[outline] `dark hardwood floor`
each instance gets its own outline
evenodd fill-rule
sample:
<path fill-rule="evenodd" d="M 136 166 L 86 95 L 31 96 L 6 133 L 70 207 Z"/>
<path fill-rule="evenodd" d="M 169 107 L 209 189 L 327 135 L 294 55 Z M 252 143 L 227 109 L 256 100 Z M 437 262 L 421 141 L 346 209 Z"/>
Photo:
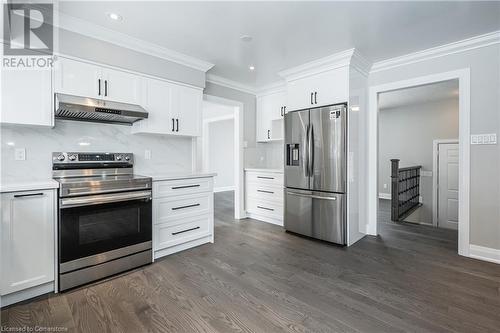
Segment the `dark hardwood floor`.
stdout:
<path fill-rule="evenodd" d="M 3 327 L 60 326 L 76 332 L 370 332 L 500 332 L 500 266 L 457 256 L 457 232 L 410 224 L 396 224 L 389 222 L 388 213 L 381 202 L 379 237 L 366 237 L 350 248 L 343 248 L 289 234 L 277 226 L 252 220 L 233 221 L 232 193 L 221 193 L 216 196 L 215 244 L 208 244 L 164 258 L 153 264 L 105 281 L 58 295 L 50 295 L 4 309 L 1 315 Z"/>

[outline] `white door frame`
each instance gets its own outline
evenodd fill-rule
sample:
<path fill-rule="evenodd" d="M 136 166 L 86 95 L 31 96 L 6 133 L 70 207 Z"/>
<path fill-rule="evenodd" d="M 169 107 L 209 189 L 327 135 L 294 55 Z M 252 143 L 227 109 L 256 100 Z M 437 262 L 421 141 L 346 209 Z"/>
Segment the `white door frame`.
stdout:
<path fill-rule="evenodd" d="M 369 87 L 369 105 L 367 119 L 367 145 L 368 149 L 367 160 L 368 164 L 367 183 L 367 215 L 368 223 L 367 228 L 368 234 L 377 235 L 378 189 L 378 95 L 381 93 L 406 88 L 457 79 L 459 80 L 459 195 L 459 214 L 458 237 L 458 254 L 465 256 L 469 256 L 470 241 L 469 233 L 470 167 L 470 68 L 465 68 L 457 70 L 418 77 L 410 79 Z"/>
<path fill-rule="evenodd" d="M 458 139 L 437 139 L 433 141 L 433 163 L 432 182 L 433 180 L 432 189 L 433 196 L 432 207 L 432 222 L 433 226 L 438 227 L 438 160 L 439 144 L 456 144 L 460 143 Z"/>
<path fill-rule="evenodd" d="M 246 213 L 244 207 L 244 171 L 243 164 L 244 166 L 243 139 L 244 130 L 243 123 L 243 114 L 244 110 L 243 103 L 236 101 L 216 96 L 204 94 L 203 97 L 205 101 L 221 104 L 233 107 L 234 113 L 234 140 L 235 172 L 234 211 L 234 219 L 241 219 L 246 218 Z M 198 152 L 198 141 L 196 137 L 192 141 L 192 166 L 193 172 L 200 171 L 200 164 Z"/>

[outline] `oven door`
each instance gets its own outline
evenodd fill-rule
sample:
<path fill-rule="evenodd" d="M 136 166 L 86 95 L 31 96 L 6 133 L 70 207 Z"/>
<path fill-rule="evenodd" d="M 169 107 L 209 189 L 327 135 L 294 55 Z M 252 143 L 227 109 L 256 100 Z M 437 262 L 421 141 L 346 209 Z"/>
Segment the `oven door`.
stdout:
<path fill-rule="evenodd" d="M 88 257 L 98 259 L 106 256 L 101 254 L 108 252 L 116 256 L 118 249 L 128 248 L 137 252 L 151 248 L 152 232 L 152 201 L 151 190 L 146 191 L 137 191 L 69 198 L 61 198 L 59 204 L 59 257 L 61 266 L 76 268 L 74 260 Z M 129 254 L 122 251 L 122 255 Z"/>

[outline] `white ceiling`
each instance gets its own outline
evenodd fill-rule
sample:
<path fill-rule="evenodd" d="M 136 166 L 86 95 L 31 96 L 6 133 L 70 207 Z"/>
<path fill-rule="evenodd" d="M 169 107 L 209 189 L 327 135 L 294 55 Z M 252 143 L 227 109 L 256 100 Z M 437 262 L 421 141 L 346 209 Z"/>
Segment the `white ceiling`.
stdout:
<path fill-rule="evenodd" d="M 126 34 L 215 64 L 210 73 L 254 87 L 259 87 L 280 80 L 276 72 L 347 49 L 355 47 L 369 60 L 378 61 L 494 31 L 500 29 L 500 2 L 434 2 L 430 1 L 416 2 L 258 2 L 215 2 L 107 1 L 97 2 L 69 1 L 58 4 L 61 12 Z M 123 17 L 122 21 L 112 21 L 106 16 L 110 12 L 117 13 Z M 246 44 L 239 39 L 241 35 L 250 35 L 254 39 Z M 253 73 L 247 67 L 252 64 L 257 68 Z"/>
<path fill-rule="evenodd" d="M 378 106 L 380 111 L 398 108 L 404 106 L 433 102 L 455 98 L 458 99 L 458 80 L 451 80 L 443 82 L 408 88 L 382 93 L 379 96 Z"/>

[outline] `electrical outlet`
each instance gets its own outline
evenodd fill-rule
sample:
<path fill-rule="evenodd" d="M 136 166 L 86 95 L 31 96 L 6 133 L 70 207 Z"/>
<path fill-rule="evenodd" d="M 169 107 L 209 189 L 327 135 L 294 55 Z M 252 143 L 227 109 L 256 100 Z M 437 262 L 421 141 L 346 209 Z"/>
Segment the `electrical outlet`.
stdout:
<path fill-rule="evenodd" d="M 145 150 L 145 158 L 146 160 L 150 160 L 152 156 L 152 154 L 151 150 L 147 149 L 149 150 Z"/>
<path fill-rule="evenodd" d="M 491 133 L 493 134 L 481 134 L 471 135 L 471 144 L 474 145 L 482 144 L 487 145 L 493 145 L 497 144 L 497 137 L 496 133 Z"/>
<path fill-rule="evenodd" d="M 25 160 L 26 160 L 26 149 L 24 148 L 16 148 L 15 151 L 15 160 L 20 160 L 18 161 Z"/>

